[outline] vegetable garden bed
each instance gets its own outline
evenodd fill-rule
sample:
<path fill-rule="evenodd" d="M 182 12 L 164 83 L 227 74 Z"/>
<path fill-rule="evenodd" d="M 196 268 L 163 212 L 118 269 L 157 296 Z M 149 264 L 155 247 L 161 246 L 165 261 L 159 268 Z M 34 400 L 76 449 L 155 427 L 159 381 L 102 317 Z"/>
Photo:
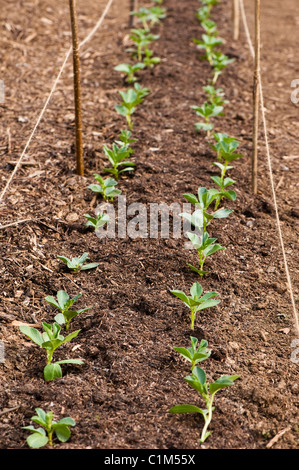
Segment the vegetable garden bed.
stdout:
<path fill-rule="evenodd" d="M 87 213 L 92 215 L 102 199 L 88 188 L 108 164 L 102 145 L 110 147 L 125 127 L 125 118 L 114 109 L 120 102 L 119 91 L 129 87 L 124 75 L 114 67 L 129 60 L 129 2 L 115 2 L 101 30 L 81 52 L 85 177 L 75 176 L 73 96 L 71 66 L 64 74 L 26 158 L 0 206 L 2 226 L 21 222 L 0 230 L 0 263 L 1 281 L 0 338 L 4 343 L 5 359 L 0 366 L 0 445 L 1 449 L 26 448 L 28 432 L 21 428 L 29 425 L 36 408 L 53 412 L 57 420 L 69 415 L 76 422 L 68 441 L 57 446 L 70 449 L 181 449 L 264 448 L 277 433 L 288 428 L 273 448 L 298 448 L 298 363 L 291 360 L 294 329 L 265 162 L 261 162 L 258 194 L 254 197 L 250 190 L 250 167 L 252 128 L 251 109 L 252 64 L 243 34 L 238 44 L 232 41 L 230 2 L 224 0 L 213 8 L 212 16 L 225 43 L 219 46 L 223 53 L 234 60 L 216 80 L 229 102 L 224 108 L 224 116 L 214 118 L 215 130 L 238 138 L 243 157 L 235 161 L 229 176 L 235 180 L 236 199 L 224 204 L 234 211 L 228 218 L 218 219 L 210 232 L 225 249 L 206 259 L 205 266 L 210 273 L 201 277 L 186 265 L 199 263 L 196 251 L 185 249 L 186 237 L 151 238 L 149 222 L 144 229 L 145 237 L 98 238 L 92 229 L 85 227 Z M 211 69 L 192 40 L 205 33 L 194 14 L 200 5 L 198 0 L 182 1 L 164 0 L 167 15 L 152 31 L 159 36 L 152 46 L 161 63 L 137 71 L 138 83 L 151 91 L 133 114 L 134 153 L 129 157 L 137 166 L 119 176 L 117 187 L 126 198 L 126 205 L 141 203 L 149 215 L 151 204 L 183 204 L 185 193 L 197 194 L 198 188 L 213 186 L 211 177 L 220 174 L 213 164 L 215 156 L 204 131 L 195 131 L 196 115 L 192 106 L 202 105 L 206 95 L 203 89 L 211 77 Z M 6 88 L 6 102 L 0 109 L 1 185 L 8 179 L 49 87 L 49 77 L 53 77 L 69 40 L 69 13 L 66 5 L 54 10 L 49 0 L 32 2 L 7 2 L 1 27 L 4 31 L 4 48 L 1 69 Z M 282 160 L 289 152 L 294 152 L 296 124 L 275 115 L 271 123 L 270 142 L 275 154 L 274 169 L 279 185 L 283 229 L 295 289 L 298 278 L 297 201 L 296 159 Z M 52 381 L 44 381 L 45 358 L 40 349 L 20 332 L 21 324 L 41 330 L 42 322 L 52 323 L 54 309 L 44 298 L 63 290 L 72 298 L 82 292 L 76 303 L 79 309 L 90 308 L 72 319 L 70 331 L 80 330 L 80 334 L 55 352 L 56 360 L 81 358 L 84 364 L 62 364 L 63 376 Z M 210 382 L 224 375 L 241 377 L 229 389 L 220 391 L 215 398 L 213 419 L 208 429 L 214 432 L 202 445 L 199 441 L 204 420 L 197 414 L 170 414 L 170 408 L 183 402 L 202 406 L 200 398 L 184 380 L 191 368 L 173 347 L 190 347 L 190 336 L 207 341 L 212 354 L 203 366 Z M 204 293 L 215 290 L 220 303 L 196 314 L 194 329 L 190 328 L 189 309 L 169 291 L 188 292 L 195 281 L 201 283 Z M 88 31 L 97 20 L 94 1 L 78 2 L 80 31 Z M 89 270 L 70 271 L 58 256 L 72 258 L 85 253 L 99 265 Z M 296 112 L 284 96 L 280 111 L 295 116 Z M 275 60 L 277 52 L 271 49 L 268 60 Z M 112 203 L 116 209 L 119 201 L 116 196 Z M 276 78 L 280 77 L 278 68 L 273 73 Z M 268 22 L 265 31 L 271 37 Z M 295 48 L 287 52 L 295 57 Z M 281 171 L 288 172 L 283 181 Z"/>

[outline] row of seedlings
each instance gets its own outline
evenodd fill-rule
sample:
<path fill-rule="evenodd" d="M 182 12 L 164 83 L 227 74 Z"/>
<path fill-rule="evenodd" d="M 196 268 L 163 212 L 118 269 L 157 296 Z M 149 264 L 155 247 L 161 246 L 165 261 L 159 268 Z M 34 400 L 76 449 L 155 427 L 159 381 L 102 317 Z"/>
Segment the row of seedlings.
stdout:
<path fill-rule="evenodd" d="M 137 58 L 139 62 L 135 64 L 121 64 L 114 69 L 127 74 L 127 83 L 134 83 L 133 87 L 119 93 L 122 99 L 121 104 L 115 106 L 116 111 L 126 118 L 128 129 L 120 131 L 119 140 L 114 141 L 111 149 L 105 144 L 103 150 L 112 167 L 103 168 L 103 172 L 108 173 L 114 177 L 103 178 L 100 174 L 93 174 L 98 184 L 92 184 L 87 187 L 97 194 L 101 195 L 104 200 L 111 201 L 122 193 L 116 187 L 122 173 L 134 170 L 136 164 L 128 160 L 129 156 L 134 152 L 130 145 L 137 140 L 132 138 L 132 115 L 137 107 L 150 92 L 148 88 L 142 88 L 135 76 L 136 72 L 146 67 L 152 67 L 160 62 L 159 57 L 154 57 L 153 52 L 148 46 L 160 36 L 151 34 L 150 28 L 166 16 L 166 10 L 157 5 L 151 8 L 140 8 L 139 12 L 131 12 L 143 25 L 143 29 L 131 29 L 131 38 L 136 46 L 135 50 L 130 49 L 132 58 Z M 28 338 L 45 351 L 46 357 L 46 365 L 43 371 L 44 380 L 48 382 L 63 377 L 61 365 L 66 364 L 80 365 L 85 362 L 81 359 L 68 359 L 53 361 L 54 352 L 63 345 L 71 341 L 78 336 L 81 330 L 77 330 L 69 333 L 70 323 L 75 317 L 93 307 L 88 307 L 77 310 L 73 309 L 73 304 L 82 296 L 81 292 L 71 299 L 65 290 L 59 290 L 56 297 L 48 296 L 44 299 L 58 311 L 52 324 L 42 322 L 42 332 L 35 328 L 25 325 L 19 327 L 21 332 Z M 70 427 L 75 426 L 75 421 L 70 417 L 65 417 L 56 422 L 52 411 L 47 412 L 40 408 L 35 408 L 36 414 L 30 420 L 39 425 L 38 429 L 32 425 L 22 427 L 31 433 L 26 440 L 29 447 L 33 449 L 43 447 L 48 444 L 52 447 L 54 434 L 60 442 L 67 442 L 71 435 Z M 65 256 L 57 256 L 72 272 L 78 272 L 96 268 L 99 263 L 85 263 L 88 258 L 88 253 L 84 252 L 82 256 L 70 259 Z M 83 214 L 87 221 L 84 227 L 98 230 L 109 222 L 109 216 L 103 212 L 97 214 L 93 217 L 88 214 Z M 161 4 L 163 0 L 154 0 L 156 4 Z M 63 327 L 68 334 L 63 337 Z"/>
<path fill-rule="evenodd" d="M 136 18 L 137 22 L 141 23 L 142 27 L 138 28 L 132 28 L 130 31 L 130 39 L 133 45 L 126 50 L 130 54 L 131 62 L 118 64 L 114 69 L 124 75 L 126 82 L 131 86 L 124 91 L 119 90 L 119 94 L 121 98 L 121 103 L 116 105 L 115 109 L 118 114 L 126 119 L 127 129 L 122 130 L 119 136 L 118 140 L 114 141 L 111 148 L 106 145 L 103 146 L 103 150 L 111 165 L 109 168 L 103 168 L 103 172 L 109 173 L 112 177 L 104 178 L 98 174 L 94 174 L 97 183 L 88 186 L 92 191 L 102 196 L 104 200 L 110 201 L 121 194 L 121 190 L 116 188 L 119 178 L 123 173 L 135 171 L 136 164 L 128 159 L 135 152 L 130 145 L 138 141 L 132 137 L 133 125 L 133 115 L 137 108 L 150 93 L 150 89 L 142 87 L 138 81 L 136 73 L 146 68 L 151 68 L 160 63 L 160 58 L 154 55 L 151 44 L 155 41 L 159 39 L 159 35 L 151 33 L 151 28 L 160 23 L 166 16 L 166 9 L 160 6 L 163 0 L 153 0 L 157 5 L 147 8 L 142 7 L 137 11 L 131 12 L 131 15 Z M 89 225 L 93 225 L 96 230 L 95 222 L 109 221 L 107 214 L 97 214 L 96 219 L 92 218 L 87 214 L 85 216 L 89 221 Z"/>
<path fill-rule="evenodd" d="M 210 223 L 214 220 L 227 218 L 234 210 L 220 206 L 224 198 L 235 202 L 236 196 L 235 191 L 228 189 L 235 181 L 226 176 L 226 172 L 233 168 L 230 163 L 243 155 L 235 153 L 239 143 L 236 139 L 223 133 L 211 133 L 214 128 L 213 118 L 224 115 L 224 105 L 228 104 L 222 89 L 215 87 L 219 76 L 225 68 L 233 61 L 216 48 L 224 43 L 223 39 L 218 37 L 217 24 L 210 18 L 213 5 L 217 4 L 219 0 L 201 0 L 202 6 L 197 10 L 196 15 L 204 31 L 200 40 L 192 39 L 198 48 L 204 51 L 203 59 L 207 60 L 213 71 L 213 76 L 207 85 L 203 87 L 207 99 L 202 106 L 192 106 L 195 112 L 204 120 L 195 124 L 196 132 L 206 132 L 208 140 L 211 136 L 216 140 L 208 145 L 215 150 L 218 160 L 212 164 L 220 169 L 220 176 L 212 176 L 211 179 L 218 187 L 208 189 L 204 187 L 199 188 L 196 195 L 187 193 L 183 195 L 187 201 L 194 205 L 195 209 L 192 214 L 182 212 L 181 216 L 186 219 L 195 230 L 186 234 L 198 254 L 199 260 L 199 266 L 187 265 L 202 278 L 210 272 L 204 269 L 204 264 L 207 258 L 217 252 L 226 249 L 218 243 L 216 238 L 210 237 L 208 230 Z M 200 439 L 201 444 L 213 433 L 207 430 L 211 422 L 214 408 L 214 397 L 219 390 L 232 386 L 239 375 L 223 375 L 214 382 L 207 382 L 206 372 L 197 365 L 210 357 L 211 351 L 207 347 L 209 342 L 202 340 L 198 346 L 198 339 L 191 336 L 191 348 L 179 347 L 173 348 L 191 364 L 191 374 L 185 377 L 186 382 L 197 391 L 205 403 L 205 409 L 189 404 L 174 405 L 169 411 L 173 413 L 198 413 L 203 416 L 204 424 Z M 182 301 L 190 310 L 191 321 L 190 328 L 193 330 L 197 312 L 215 306 L 219 303 L 217 292 L 208 292 L 203 295 L 203 289 L 200 283 L 195 282 L 190 289 L 190 296 L 179 290 L 169 291 Z"/>

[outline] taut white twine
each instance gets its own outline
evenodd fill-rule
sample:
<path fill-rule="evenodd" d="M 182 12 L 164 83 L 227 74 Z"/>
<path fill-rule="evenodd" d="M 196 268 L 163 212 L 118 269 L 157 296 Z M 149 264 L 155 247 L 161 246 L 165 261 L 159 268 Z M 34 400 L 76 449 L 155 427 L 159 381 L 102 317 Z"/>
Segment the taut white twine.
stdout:
<path fill-rule="evenodd" d="M 295 298 L 292 285 L 291 277 L 289 271 L 288 263 L 285 249 L 280 220 L 277 201 L 272 168 L 272 163 L 269 143 L 268 140 L 268 136 L 267 123 L 265 113 L 263 90 L 262 84 L 261 75 L 259 75 L 258 80 L 259 83 L 260 99 L 262 118 L 264 130 L 265 143 L 267 156 L 268 165 L 272 194 L 276 217 L 277 227 L 281 246 L 287 282 L 293 310 L 296 330 L 299 337 L 299 319 L 297 309 L 296 310 Z M 242 19 L 248 43 L 252 57 L 254 58 L 255 54 L 253 45 L 249 31 L 245 8 L 243 0 L 239 0 L 241 9 Z"/>

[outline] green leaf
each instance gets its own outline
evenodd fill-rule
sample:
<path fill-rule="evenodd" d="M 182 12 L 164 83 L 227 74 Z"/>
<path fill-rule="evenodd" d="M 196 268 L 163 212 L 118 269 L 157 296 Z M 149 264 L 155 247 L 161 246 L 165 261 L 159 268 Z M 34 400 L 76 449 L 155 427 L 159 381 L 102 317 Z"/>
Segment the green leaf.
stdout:
<path fill-rule="evenodd" d="M 66 418 L 62 418 L 57 424 L 63 424 L 67 426 L 75 426 L 76 424 L 75 420 L 73 418 L 69 417 L 64 417 Z"/>
<path fill-rule="evenodd" d="M 219 219 L 228 217 L 232 212 L 234 212 L 233 210 L 229 209 L 222 208 L 213 213 L 213 218 L 215 218 Z"/>
<path fill-rule="evenodd" d="M 132 66 L 128 64 L 122 63 L 124 64 L 120 64 L 115 67 L 114 66 L 114 70 L 121 72 L 123 72 L 129 74 L 132 72 Z"/>
<path fill-rule="evenodd" d="M 232 190 L 228 190 L 230 191 L 224 191 L 222 192 L 223 196 L 229 199 L 230 200 L 235 201 L 236 199 L 236 192 Z"/>
<path fill-rule="evenodd" d="M 223 376 L 218 379 L 213 383 L 210 383 L 209 388 L 211 394 L 214 394 L 219 390 L 233 385 L 235 380 L 239 378 L 241 376 L 237 375 L 234 375 L 230 376 Z"/>
<path fill-rule="evenodd" d="M 195 377 L 193 376 L 188 376 L 184 378 L 184 379 L 190 386 L 196 390 L 202 395 L 203 395 L 204 391 L 203 387 L 199 380 Z"/>
<path fill-rule="evenodd" d="M 119 175 L 120 174 L 124 172 L 130 171 L 134 171 L 134 167 L 135 165 L 130 166 L 132 167 L 128 167 L 123 169 L 119 171 Z"/>
<path fill-rule="evenodd" d="M 222 179 L 218 176 L 211 176 L 211 178 L 215 184 L 216 183 L 219 187 L 222 187 Z"/>
<path fill-rule="evenodd" d="M 96 184 L 92 184 L 88 186 L 88 190 L 89 189 L 96 193 L 102 194 L 103 192 L 103 190 L 101 186 Z"/>
<path fill-rule="evenodd" d="M 197 282 L 193 284 L 190 290 L 191 295 L 194 299 L 196 296 L 198 300 L 199 299 L 203 291 L 203 289 L 201 285 Z"/>
<path fill-rule="evenodd" d="M 181 300 L 188 306 L 190 305 L 190 301 L 188 296 L 183 292 L 179 290 L 172 290 L 170 292 Z"/>
<path fill-rule="evenodd" d="M 79 311 L 68 310 L 64 312 L 64 315 L 65 317 L 68 321 L 69 322 L 79 314 Z"/>
<path fill-rule="evenodd" d="M 188 349 L 181 347 L 174 347 L 174 351 L 175 350 L 179 353 L 185 358 L 189 361 L 192 362 L 192 356 L 190 352 L 189 350 L 188 352 Z"/>
<path fill-rule="evenodd" d="M 195 195 L 189 193 L 185 193 L 184 195 L 183 193 L 183 197 L 185 197 L 185 199 L 189 202 L 193 204 L 197 204 L 198 202 L 198 200 Z"/>
<path fill-rule="evenodd" d="M 70 342 L 73 338 L 77 337 L 77 336 L 81 330 L 77 330 L 73 332 L 64 338 L 63 343 Z"/>
<path fill-rule="evenodd" d="M 68 264 L 68 263 L 71 264 L 71 260 L 66 257 L 62 256 L 58 256 L 56 257 L 65 263 Z"/>
<path fill-rule="evenodd" d="M 62 442 L 67 442 L 70 437 L 71 433 L 68 427 L 64 424 L 60 422 L 58 423 L 53 425 L 53 427 L 55 430 L 56 435 L 59 441 Z"/>
<path fill-rule="evenodd" d="M 125 107 L 121 105 L 116 105 L 115 108 L 116 111 L 121 115 L 125 117 L 127 117 L 129 114 L 129 110 Z"/>
<path fill-rule="evenodd" d="M 95 268 L 100 264 L 98 263 L 91 263 L 87 264 L 81 267 L 81 270 L 87 270 Z"/>
<path fill-rule="evenodd" d="M 202 209 L 198 209 L 196 210 L 195 210 L 191 216 L 191 217 L 190 221 L 193 226 L 199 229 L 201 229 L 203 226 L 203 213 Z"/>
<path fill-rule="evenodd" d="M 64 364 L 75 364 L 79 365 L 84 364 L 84 361 L 83 361 L 79 359 L 68 359 L 64 360 L 58 361 L 54 364 L 59 364 L 57 365 Z"/>
<path fill-rule="evenodd" d="M 42 345 L 43 348 L 50 351 L 54 351 L 56 349 L 62 344 L 63 344 L 63 340 L 62 340 L 59 338 L 55 339 L 52 339 L 48 341 L 43 342 Z"/>
<path fill-rule="evenodd" d="M 205 294 L 201 297 L 201 301 L 206 301 L 213 297 L 219 296 L 218 295 L 218 293 L 216 292 L 209 292 Z"/>
<path fill-rule="evenodd" d="M 78 264 L 83 264 L 88 258 L 88 252 L 84 252 L 80 258 L 78 260 Z"/>
<path fill-rule="evenodd" d="M 82 293 L 78 293 L 80 294 L 77 294 L 74 298 L 70 299 L 66 302 L 65 307 L 68 308 L 74 304 L 82 295 Z"/>
<path fill-rule="evenodd" d="M 195 123 L 195 127 L 196 131 L 204 130 L 205 131 L 210 131 L 214 128 L 214 124 L 210 123 L 203 123 L 199 122 L 201 123 Z"/>
<path fill-rule="evenodd" d="M 206 351 L 208 352 L 199 352 L 195 353 L 193 357 L 193 361 L 196 363 L 201 362 L 211 356 L 211 351 Z"/>
<path fill-rule="evenodd" d="M 198 250 L 202 249 L 202 241 L 195 233 L 187 232 L 186 234 L 196 250 Z"/>
<path fill-rule="evenodd" d="M 60 309 L 60 307 L 56 300 L 53 296 L 48 296 L 44 298 L 46 299 L 45 300 L 49 303 L 56 308 Z"/>
<path fill-rule="evenodd" d="M 60 313 L 58 314 L 54 317 L 54 319 L 59 325 L 64 325 L 65 323 L 65 318 L 63 314 L 62 313 Z"/>
<path fill-rule="evenodd" d="M 196 348 L 198 343 L 198 339 L 196 337 L 190 336 L 190 338 L 193 354 L 196 350 Z M 201 342 L 202 344 L 203 339 Z"/>
<path fill-rule="evenodd" d="M 20 429 L 28 430 L 32 432 L 40 433 L 44 435 L 45 435 L 45 432 L 43 428 L 39 428 L 37 429 L 33 427 L 35 426 L 29 425 L 30 426 L 25 426 Z"/>
<path fill-rule="evenodd" d="M 205 414 L 203 410 L 196 406 L 194 405 L 184 404 L 182 405 L 177 405 L 173 407 L 168 411 L 171 413 L 181 413 L 179 414 L 188 413 L 196 413 Z"/>
<path fill-rule="evenodd" d="M 36 329 L 32 327 L 24 326 L 26 325 L 21 325 L 19 328 L 21 332 L 27 336 L 29 338 L 36 344 L 40 346 L 41 346 L 43 342 L 43 338 L 41 333 Z"/>
<path fill-rule="evenodd" d="M 225 169 L 225 166 L 219 162 L 215 162 L 211 163 L 215 166 L 216 166 L 222 171 L 226 170 Z M 231 166 L 227 166 L 226 169 L 227 170 L 233 169 L 233 167 Z"/>
<path fill-rule="evenodd" d="M 61 378 L 62 376 L 62 371 L 60 365 L 57 363 L 53 363 L 55 364 L 47 364 L 44 369 L 44 377 L 45 381 L 51 381 L 57 378 Z"/>
<path fill-rule="evenodd" d="M 220 302 L 220 300 L 209 300 L 202 303 L 196 307 L 196 312 L 209 308 L 213 307 L 219 304 Z"/>
<path fill-rule="evenodd" d="M 205 275 L 206 274 L 210 273 L 210 271 L 206 271 L 198 269 L 192 265 L 191 264 L 187 264 L 190 269 L 195 272 L 201 276 Z"/>
<path fill-rule="evenodd" d="M 37 449 L 42 447 L 46 445 L 48 442 L 48 437 L 40 432 L 35 432 L 27 438 L 26 441 L 29 447 L 33 449 Z"/>
<path fill-rule="evenodd" d="M 235 183 L 236 183 L 236 181 L 228 177 L 227 176 L 224 180 L 224 187 L 226 187 Z"/>
<path fill-rule="evenodd" d="M 197 380 L 199 381 L 202 386 L 204 386 L 206 382 L 206 374 L 204 370 L 197 366 L 193 368 L 192 373 Z"/>
<path fill-rule="evenodd" d="M 223 157 L 226 161 L 230 162 L 243 157 L 243 154 L 232 154 L 234 153 L 230 154 L 223 155 Z"/>
<path fill-rule="evenodd" d="M 35 411 L 37 414 L 40 420 L 45 424 L 46 422 L 46 416 L 47 416 L 44 410 L 40 408 L 36 408 Z M 34 417 L 35 418 L 34 416 L 32 419 L 32 421 Z"/>
<path fill-rule="evenodd" d="M 35 416 L 31 418 L 32 421 L 39 425 L 44 426 L 46 425 L 46 421 L 42 419 L 38 416 Z"/>
<path fill-rule="evenodd" d="M 205 249 L 203 251 L 204 256 L 206 257 L 211 255 L 218 251 L 223 250 L 225 250 L 225 248 L 218 244 L 213 244 L 215 245 L 210 245 Z"/>

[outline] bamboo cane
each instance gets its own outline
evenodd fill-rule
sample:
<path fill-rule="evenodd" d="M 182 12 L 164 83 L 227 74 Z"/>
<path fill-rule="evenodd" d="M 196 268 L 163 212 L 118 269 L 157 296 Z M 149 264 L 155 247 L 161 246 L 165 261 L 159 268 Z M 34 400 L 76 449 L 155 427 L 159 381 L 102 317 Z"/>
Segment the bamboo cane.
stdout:
<path fill-rule="evenodd" d="M 232 13 L 233 19 L 233 38 L 236 42 L 239 38 L 240 22 L 240 7 L 239 0 L 233 0 L 233 15 Z"/>
<path fill-rule="evenodd" d="M 254 194 L 257 194 L 257 185 L 258 163 L 258 141 L 259 119 L 260 90 L 260 0 L 255 0 L 255 66 L 254 73 L 253 96 L 253 142 L 252 165 L 252 190 Z"/>
<path fill-rule="evenodd" d="M 130 12 L 137 11 L 138 7 L 138 0 L 130 0 Z M 129 28 L 133 28 L 135 25 L 135 21 L 136 19 L 134 15 L 130 15 L 129 22 Z"/>
<path fill-rule="evenodd" d="M 82 118 L 81 95 L 80 72 L 79 46 L 78 37 L 77 15 L 76 10 L 76 0 L 69 0 L 71 21 L 72 33 L 73 61 L 74 85 L 75 116 L 76 136 L 76 154 L 77 174 L 84 177 L 83 141 L 82 134 Z"/>

